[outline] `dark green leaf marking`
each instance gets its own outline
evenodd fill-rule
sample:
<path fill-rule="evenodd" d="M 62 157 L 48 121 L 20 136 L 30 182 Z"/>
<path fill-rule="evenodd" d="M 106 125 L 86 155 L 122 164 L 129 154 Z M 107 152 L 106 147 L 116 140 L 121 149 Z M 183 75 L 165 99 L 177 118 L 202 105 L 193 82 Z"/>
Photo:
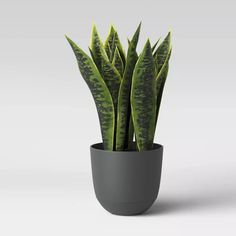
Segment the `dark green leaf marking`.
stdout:
<path fill-rule="evenodd" d="M 126 62 L 123 78 L 121 82 L 119 93 L 118 102 L 117 122 L 116 137 L 116 150 L 123 150 L 127 147 L 128 143 L 128 133 L 130 117 L 131 112 L 130 103 L 130 92 L 132 80 L 133 71 L 137 60 L 136 46 L 137 46 L 140 30 L 141 24 L 140 24 L 137 29 L 129 45 Z"/>
<path fill-rule="evenodd" d="M 101 130 L 103 141 L 103 145 L 105 150 L 113 150 L 114 141 L 115 119 L 115 113 L 112 98 L 107 87 L 98 70 L 96 66 L 90 57 L 82 50 L 70 39 L 66 37 L 73 50 L 76 57 L 81 74 L 90 89 L 94 99 L 97 109 L 99 117 Z"/>
<path fill-rule="evenodd" d="M 135 133 L 137 141 L 137 146 L 139 151 L 144 150 L 148 150 L 152 148 L 153 144 L 154 135 L 155 129 L 156 107 L 156 92 L 155 69 L 155 64 L 150 43 L 148 40 L 136 64 L 133 75 L 131 93 L 131 107 L 134 126 Z"/>

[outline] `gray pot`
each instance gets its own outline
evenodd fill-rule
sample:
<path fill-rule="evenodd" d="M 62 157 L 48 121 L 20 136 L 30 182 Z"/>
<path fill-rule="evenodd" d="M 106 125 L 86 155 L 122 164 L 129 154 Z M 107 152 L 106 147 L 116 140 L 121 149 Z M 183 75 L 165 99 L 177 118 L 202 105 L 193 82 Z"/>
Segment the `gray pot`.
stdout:
<path fill-rule="evenodd" d="M 141 214 L 150 208 L 153 203 L 156 199 L 158 194 L 161 176 L 163 146 L 155 143 L 152 150 L 137 152 L 139 151 L 104 151 L 101 143 L 91 145 L 90 152 L 91 150 L 91 157 L 93 181 L 96 196 L 101 205 L 108 211 L 113 214 L 120 215 L 132 215 Z"/>

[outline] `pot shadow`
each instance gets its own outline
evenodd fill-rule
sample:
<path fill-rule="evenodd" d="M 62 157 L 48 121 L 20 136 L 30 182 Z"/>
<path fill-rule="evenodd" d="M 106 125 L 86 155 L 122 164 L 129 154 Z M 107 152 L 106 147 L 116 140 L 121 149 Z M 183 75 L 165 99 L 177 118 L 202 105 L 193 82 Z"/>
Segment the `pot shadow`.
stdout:
<path fill-rule="evenodd" d="M 145 214 L 146 215 L 176 214 L 190 212 L 215 210 L 224 208 L 233 209 L 236 211 L 236 188 L 234 180 L 236 179 L 236 171 L 230 172 L 224 174 L 223 176 L 216 173 L 205 179 L 204 178 L 193 185 L 192 185 L 191 181 L 186 183 L 182 186 L 184 190 L 178 189 L 178 196 L 173 190 L 173 193 L 163 193 L 152 206 Z"/>
<path fill-rule="evenodd" d="M 201 211 L 222 207 L 235 207 L 236 209 L 236 195 L 230 195 L 223 198 L 219 197 L 219 198 L 206 197 L 206 198 L 201 197 L 197 198 L 190 197 L 185 199 L 183 198 L 179 199 L 173 198 L 161 199 L 156 201 L 153 205 L 145 214 L 146 215 L 159 215 L 164 214 L 185 212 L 196 211 Z"/>

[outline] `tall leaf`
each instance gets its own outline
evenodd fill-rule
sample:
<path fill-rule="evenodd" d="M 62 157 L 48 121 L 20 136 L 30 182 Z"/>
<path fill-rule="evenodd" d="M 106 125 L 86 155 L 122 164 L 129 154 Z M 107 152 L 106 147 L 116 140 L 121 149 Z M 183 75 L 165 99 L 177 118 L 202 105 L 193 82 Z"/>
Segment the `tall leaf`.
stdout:
<path fill-rule="evenodd" d="M 138 150 L 148 150 L 152 148 L 153 144 L 154 135 L 155 129 L 156 107 L 156 92 L 155 69 L 155 64 L 150 43 L 148 40 L 136 64 L 133 75 L 131 93 L 131 107 L 135 133 L 137 141 Z"/>
<path fill-rule="evenodd" d="M 156 115 L 155 122 L 157 123 L 158 116 L 160 108 L 161 101 L 164 88 L 166 79 L 168 74 L 169 66 L 169 57 L 170 59 L 172 49 L 171 46 L 170 46 L 168 54 L 166 59 L 156 79 L 156 88 L 157 94 L 156 105 L 157 103 Z"/>
<path fill-rule="evenodd" d="M 116 150 L 123 150 L 127 147 L 128 143 L 128 133 L 130 117 L 131 112 L 130 103 L 130 91 L 132 79 L 133 72 L 137 59 L 136 47 L 138 42 L 141 24 L 140 23 L 129 45 L 126 62 L 123 78 L 121 82 L 119 93 L 118 102 L 117 122 L 116 137 Z"/>
<path fill-rule="evenodd" d="M 130 115 L 128 129 L 128 136 L 127 140 L 128 144 L 128 150 L 131 150 L 133 147 L 134 130 L 133 120 L 132 117 L 131 108 L 129 108 L 129 113 Z M 137 62 L 138 56 L 138 55 L 135 49 L 135 52 L 134 57 Z M 130 45 L 130 41 L 128 38 L 128 45 Z"/>
<path fill-rule="evenodd" d="M 115 116 L 114 108 L 112 98 L 107 87 L 100 74 L 96 66 L 89 56 L 74 43 L 70 38 L 66 37 L 73 50 L 77 60 L 80 71 L 92 94 L 97 108 L 100 124 L 103 142 L 103 146 L 105 150 L 113 150 L 114 142 Z"/>
<path fill-rule="evenodd" d="M 172 48 L 171 41 L 171 32 L 169 32 L 161 44 L 157 49 L 155 53 L 154 52 L 154 56 L 157 72 L 156 84 L 157 96 L 157 104 L 156 119 L 156 123 L 157 121 L 160 108 L 161 101 L 164 88 L 166 79 L 168 74 L 169 64 L 169 59 L 171 55 Z"/>

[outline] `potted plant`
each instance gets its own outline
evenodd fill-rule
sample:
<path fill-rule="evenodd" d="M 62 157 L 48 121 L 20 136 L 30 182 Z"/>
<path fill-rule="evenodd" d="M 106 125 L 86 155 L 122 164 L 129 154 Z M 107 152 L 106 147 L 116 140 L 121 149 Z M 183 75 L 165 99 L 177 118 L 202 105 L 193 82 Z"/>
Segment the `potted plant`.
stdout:
<path fill-rule="evenodd" d="M 138 42 L 141 24 L 140 24 L 137 29 L 131 40 L 128 40 L 128 50 L 126 54 L 121 44 L 116 30 L 112 26 L 104 44 L 102 43 L 95 26 L 93 27 L 91 45 L 89 49 L 91 56 L 89 56 L 73 42 L 70 38 L 66 37 L 73 50 L 77 60 L 80 71 L 91 92 L 95 102 L 99 118 L 102 137 L 102 143 L 95 144 L 90 147 L 92 168 L 93 182 L 96 196 L 98 200 L 105 209 L 114 214 L 123 215 L 131 215 L 140 214 L 146 211 L 153 203 L 157 197 L 159 189 L 161 174 L 163 146 L 159 144 L 153 143 L 156 125 L 163 91 L 168 71 L 169 60 L 171 53 L 171 35 L 170 31 L 161 44 L 158 40 L 153 47 L 147 39 L 147 41 L 140 55 L 137 54 L 136 47 Z"/>

